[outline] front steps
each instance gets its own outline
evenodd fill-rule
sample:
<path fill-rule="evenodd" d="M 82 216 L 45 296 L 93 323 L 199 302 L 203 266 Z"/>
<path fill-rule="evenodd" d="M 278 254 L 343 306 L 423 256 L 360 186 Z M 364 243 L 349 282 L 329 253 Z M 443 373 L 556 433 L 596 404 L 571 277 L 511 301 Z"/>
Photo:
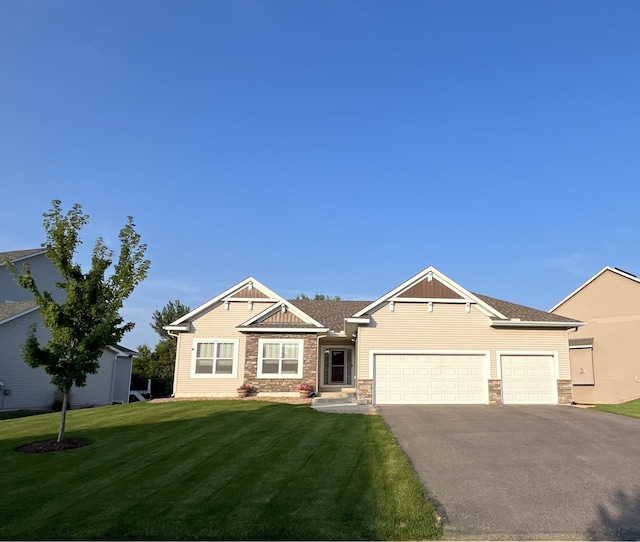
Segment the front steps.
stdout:
<path fill-rule="evenodd" d="M 328 392 L 320 392 L 319 396 L 314 397 L 312 403 L 313 407 L 320 406 L 329 406 L 352 405 L 357 404 L 357 396 L 355 391 L 351 391 L 343 390 L 344 391 Z"/>

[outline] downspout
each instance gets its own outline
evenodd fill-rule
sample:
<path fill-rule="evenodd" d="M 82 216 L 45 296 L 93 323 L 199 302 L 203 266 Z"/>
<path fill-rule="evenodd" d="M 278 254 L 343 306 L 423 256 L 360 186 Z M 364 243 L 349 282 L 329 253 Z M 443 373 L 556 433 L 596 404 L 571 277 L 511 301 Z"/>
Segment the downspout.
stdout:
<path fill-rule="evenodd" d="M 176 391 L 177 382 L 178 362 L 177 364 L 178 356 L 178 348 L 180 341 L 180 334 L 174 333 L 169 330 L 166 330 L 168 334 L 176 339 L 176 356 L 174 360 L 174 377 L 173 388 L 171 397 L 175 397 Z"/>

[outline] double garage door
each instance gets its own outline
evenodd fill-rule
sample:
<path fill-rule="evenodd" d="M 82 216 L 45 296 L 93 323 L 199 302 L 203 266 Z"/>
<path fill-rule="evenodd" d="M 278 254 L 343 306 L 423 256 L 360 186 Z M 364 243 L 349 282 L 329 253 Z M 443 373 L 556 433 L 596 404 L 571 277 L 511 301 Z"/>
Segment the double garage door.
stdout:
<path fill-rule="evenodd" d="M 374 359 L 374 403 L 379 404 L 487 404 L 489 400 L 488 393 L 489 363 L 487 354 L 410 354 L 394 353 L 390 354 L 375 354 Z M 556 402 L 554 370 L 554 357 L 547 355 L 501 355 L 503 404 L 552 404 Z"/>

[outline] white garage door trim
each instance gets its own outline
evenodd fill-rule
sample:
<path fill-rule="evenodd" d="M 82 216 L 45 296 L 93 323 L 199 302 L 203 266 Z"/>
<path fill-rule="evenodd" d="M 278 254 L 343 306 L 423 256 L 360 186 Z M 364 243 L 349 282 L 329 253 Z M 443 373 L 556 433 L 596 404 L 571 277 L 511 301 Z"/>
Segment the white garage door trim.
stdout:
<path fill-rule="evenodd" d="M 557 351 L 496 351 L 497 365 L 497 378 L 501 381 L 502 393 L 502 400 L 503 404 L 558 404 L 558 395 L 557 382 L 559 378 L 559 356 Z M 513 397 L 509 397 L 509 394 L 505 395 L 505 388 L 503 376 L 503 358 L 508 356 L 523 357 L 549 357 L 552 367 L 549 383 L 551 395 L 549 400 L 541 400 L 537 398 L 523 398 L 517 399 Z"/>
<path fill-rule="evenodd" d="M 457 351 L 443 350 L 373 350 L 369 352 L 370 360 L 370 373 L 372 376 L 373 390 L 373 403 L 377 404 L 378 385 L 379 381 L 377 373 L 376 360 L 376 356 L 389 355 L 407 356 L 422 355 L 432 355 L 436 356 L 440 355 L 451 356 L 477 356 L 482 358 L 482 400 L 464 403 L 464 402 L 446 400 L 438 401 L 398 401 L 397 404 L 489 404 L 488 381 L 490 377 L 490 351 L 466 350 Z M 385 404 L 394 404 L 389 402 L 385 402 Z"/>

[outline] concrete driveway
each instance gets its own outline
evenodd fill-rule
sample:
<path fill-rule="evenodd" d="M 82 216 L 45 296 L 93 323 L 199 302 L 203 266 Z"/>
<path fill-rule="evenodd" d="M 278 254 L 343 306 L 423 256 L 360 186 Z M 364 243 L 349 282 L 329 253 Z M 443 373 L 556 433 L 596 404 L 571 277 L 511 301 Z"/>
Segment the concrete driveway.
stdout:
<path fill-rule="evenodd" d="M 384 406 L 379 410 L 407 454 L 443 520 L 445 538 L 520 539 L 636 540 L 640 538 L 640 420 L 573 407 L 553 406 Z"/>

